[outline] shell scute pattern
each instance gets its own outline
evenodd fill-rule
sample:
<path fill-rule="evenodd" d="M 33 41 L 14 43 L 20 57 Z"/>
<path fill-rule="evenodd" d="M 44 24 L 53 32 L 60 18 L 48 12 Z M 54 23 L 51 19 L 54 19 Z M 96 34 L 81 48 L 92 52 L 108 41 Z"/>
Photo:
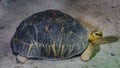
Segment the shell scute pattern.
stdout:
<path fill-rule="evenodd" d="M 79 54 L 87 47 L 88 41 L 87 36 L 87 32 L 86 28 L 81 25 L 80 23 L 70 16 L 57 10 L 47 10 L 42 12 L 36 13 L 25 19 L 21 22 L 16 31 L 15 34 L 12 39 L 11 44 L 13 52 L 20 55 L 32 58 L 41 58 L 39 59 L 51 58 L 64 59 L 72 57 Z"/>

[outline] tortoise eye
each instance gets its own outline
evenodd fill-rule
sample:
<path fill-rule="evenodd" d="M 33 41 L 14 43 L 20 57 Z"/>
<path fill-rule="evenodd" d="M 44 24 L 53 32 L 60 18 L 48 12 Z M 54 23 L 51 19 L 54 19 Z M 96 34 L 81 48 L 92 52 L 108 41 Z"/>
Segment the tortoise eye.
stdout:
<path fill-rule="evenodd" d="M 102 36 L 102 34 L 95 33 L 97 34 L 94 35 Z"/>
<path fill-rule="evenodd" d="M 96 33 L 96 35 L 100 35 L 98 34 Z"/>

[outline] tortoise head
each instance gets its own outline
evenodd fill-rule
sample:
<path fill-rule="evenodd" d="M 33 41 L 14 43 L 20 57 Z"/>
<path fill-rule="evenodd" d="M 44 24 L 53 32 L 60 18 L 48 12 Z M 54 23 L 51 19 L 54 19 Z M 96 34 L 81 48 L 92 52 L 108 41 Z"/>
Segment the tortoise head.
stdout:
<path fill-rule="evenodd" d="M 90 42 L 92 42 L 98 40 L 102 38 L 102 34 L 103 34 L 101 30 L 96 30 L 89 32 L 88 37 L 88 38 Z"/>

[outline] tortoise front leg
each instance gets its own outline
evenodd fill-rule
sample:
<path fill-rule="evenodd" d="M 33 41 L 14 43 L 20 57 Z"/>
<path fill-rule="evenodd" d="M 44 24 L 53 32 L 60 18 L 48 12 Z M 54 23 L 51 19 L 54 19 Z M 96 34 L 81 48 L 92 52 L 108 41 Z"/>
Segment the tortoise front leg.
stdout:
<path fill-rule="evenodd" d="M 27 60 L 27 58 L 23 56 L 17 55 L 16 58 L 17 63 L 22 63 L 22 64 L 26 62 Z"/>
<path fill-rule="evenodd" d="M 85 51 L 81 54 L 80 59 L 83 61 L 89 61 L 92 55 L 93 50 L 93 46 L 90 42 L 88 45 L 88 46 Z"/>

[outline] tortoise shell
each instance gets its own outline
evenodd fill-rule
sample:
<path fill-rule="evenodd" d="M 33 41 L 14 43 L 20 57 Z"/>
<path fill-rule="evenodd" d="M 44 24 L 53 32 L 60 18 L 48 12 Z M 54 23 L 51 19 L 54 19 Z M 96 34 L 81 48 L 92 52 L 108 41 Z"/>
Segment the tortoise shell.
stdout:
<path fill-rule="evenodd" d="M 24 56 L 30 58 L 48 59 L 52 58 L 59 59 L 67 59 L 80 54 L 84 51 L 88 44 L 88 36 L 87 38 L 88 33 L 87 29 L 82 25 L 75 19 L 69 15 L 62 12 L 58 10 L 47 10 L 45 11 L 39 12 L 34 14 L 23 20 L 17 28 L 15 33 L 11 41 L 11 44 L 12 50 L 15 55 L 19 55 Z"/>

